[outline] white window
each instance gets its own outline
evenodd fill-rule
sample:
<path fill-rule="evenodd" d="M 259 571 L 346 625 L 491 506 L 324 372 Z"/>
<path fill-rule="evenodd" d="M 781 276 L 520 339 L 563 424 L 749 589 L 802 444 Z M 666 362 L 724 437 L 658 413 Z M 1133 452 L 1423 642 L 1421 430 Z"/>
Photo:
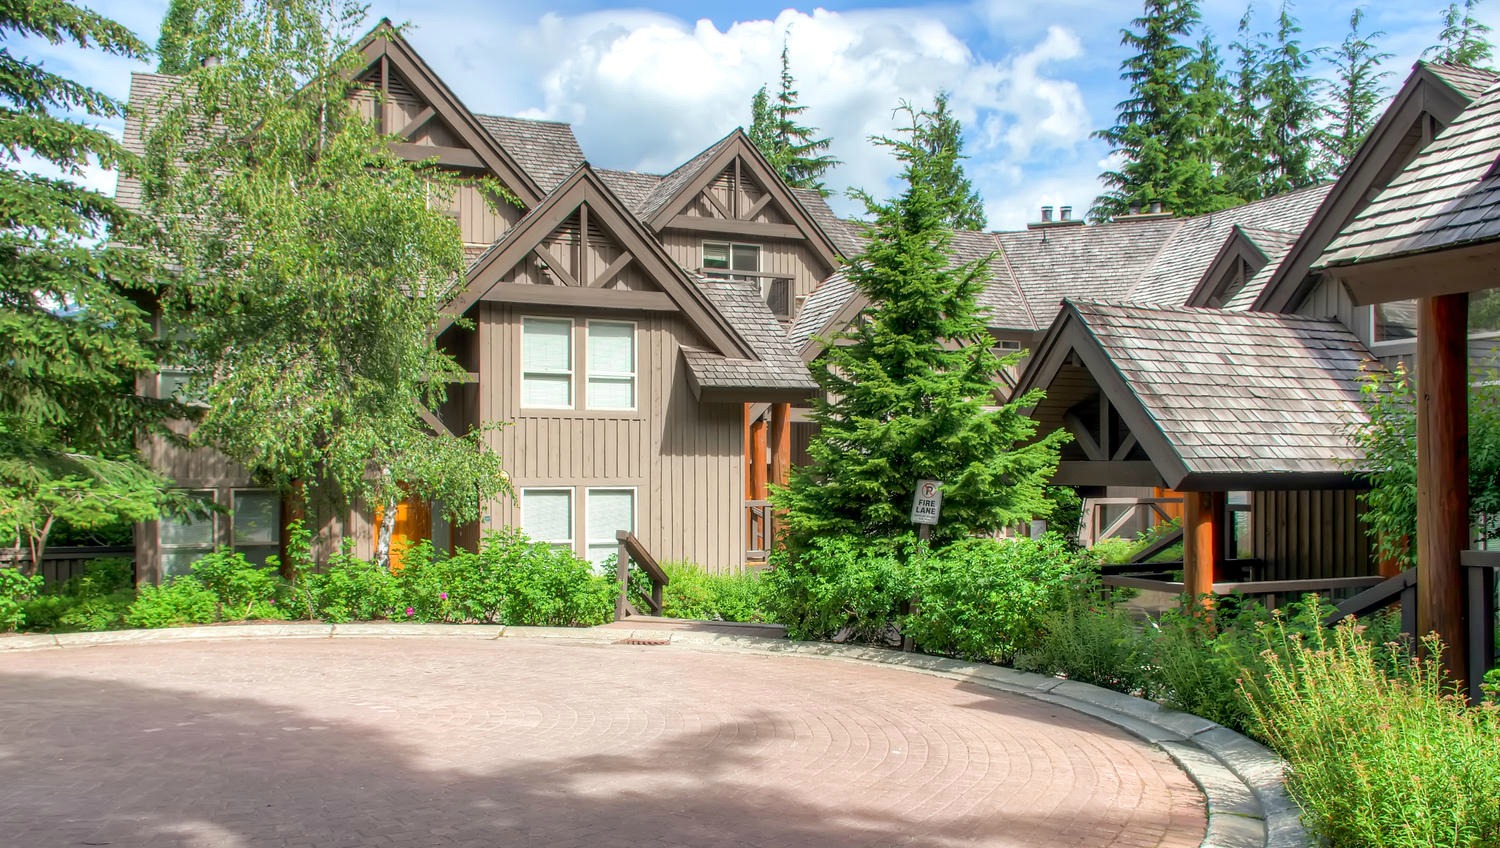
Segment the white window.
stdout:
<path fill-rule="evenodd" d="M 572 549 L 574 537 L 573 530 L 573 490 L 569 488 L 528 488 L 521 491 L 521 524 L 523 532 L 532 539 Z"/>
<path fill-rule="evenodd" d="M 587 405 L 589 409 L 604 410 L 635 410 L 636 403 L 636 325 L 630 322 L 590 321 L 587 328 L 586 354 L 588 367 L 587 384 Z"/>
<path fill-rule="evenodd" d="M 210 512 L 200 516 L 163 516 L 158 523 L 158 540 L 161 570 L 160 575 L 163 579 L 189 573 L 190 566 L 200 558 L 213 550 L 215 543 L 215 514 Z M 214 494 L 210 489 L 188 492 L 190 497 L 209 504 L 214 503 Z"/>
<path fill-rule="evenodd" d="M 587 490 L 587 559 L 597 567 L 618 550 L 617 531 L 623 530 L 635 532 L 634 511 L 635 490 L 630 488 L 592 488 Z"/>
<path fill-rule="evenodd" d="M 202 392 L 190 392 L 190 385 L 193 376 L 190 371 L 171 362 L 161 364 L 157 377 L 158 383 L 157 397 L 163 399 L 173 399 L 183 403 L 203 404 Z M 168 321 L 165 317 L 160 317 L 158 324 L 158 338 L 180 344 L 187 342 L 190 337 L 186 328 Z"/>
<path fill-rule="evenodd" d="M 708 273 L 714 276 L 743 279 L 745 277 L 736 277 L 736 272 L 757 275 L 760 271 L 761 248 L 757 245 L 741 244 L 722 242 L 704 242 L 702 268 Z"/>
<path fill-rule="evenodd" d="M 522 324 L 522 385 L 521 406 L 535 408 L 571 409 L 573 405 L 572 391 L 573 369 L 572 336 L 573 322 L 569 319 L 537 318 L 525 317 Z"/>
<path fill-rule="evenodd" d="M 280 498 L 276 492 L 264 490 L 235 490 L 232 494 L 232 546 L 250 561 L 261 566 L 265 565 L 268 557 L 279 552 L 281 527 L 280 516 Z"/>

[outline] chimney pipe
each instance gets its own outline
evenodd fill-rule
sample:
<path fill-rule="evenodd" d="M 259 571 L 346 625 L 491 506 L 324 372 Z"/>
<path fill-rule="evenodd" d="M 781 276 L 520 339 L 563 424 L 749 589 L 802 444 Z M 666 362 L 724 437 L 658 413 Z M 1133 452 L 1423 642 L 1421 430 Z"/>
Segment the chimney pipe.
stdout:
<path fill-rule="evenodd" d="M 1161 201 L 1151 201 L 1149 209 L 1152 214 L 1159 214 L 1163 212 L 1163 205 Z"/>
<path fill-rule="evenodd" d="M 1041 221 L 1045 223 L 1053 221 L 1053 207 L 1049 205 L 1041 207 Z"/>
<path fill-rule="evenodd" d="M 1062 206 L 1060 209 L 1060 220 L 1064 221 L 1068 221 L 1072 220 L 1072 206 Z"/>
<path fill-rule="evenodd" d="M 1139 215 L 1141 212 L 1141 206 L 1138 204 L 1132 204 L 1129 206 L 1128 213 L 1130 215 Z"/>

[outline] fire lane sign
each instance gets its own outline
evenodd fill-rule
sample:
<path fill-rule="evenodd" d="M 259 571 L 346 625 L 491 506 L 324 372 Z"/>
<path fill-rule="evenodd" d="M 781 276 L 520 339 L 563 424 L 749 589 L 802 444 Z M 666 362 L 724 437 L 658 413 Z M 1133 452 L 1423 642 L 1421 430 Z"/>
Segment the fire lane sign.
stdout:
<path fill-rule="evenodd" d="M 942 499 L 942 485 L 940 481 L 927 479 L 918 480 L 911 513 L 911 522 L 920 525 L 935 525 L 939 523 Z"/>

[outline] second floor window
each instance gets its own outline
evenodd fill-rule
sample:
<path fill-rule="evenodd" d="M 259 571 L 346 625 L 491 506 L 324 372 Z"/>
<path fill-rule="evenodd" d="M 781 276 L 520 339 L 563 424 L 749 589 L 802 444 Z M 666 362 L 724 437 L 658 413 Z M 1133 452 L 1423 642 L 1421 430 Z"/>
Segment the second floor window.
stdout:
<path fill-rule="evenodd" d="M 572 388 L 572 338 L 573 322 L 569 319 L 537 318 L 527 317 L 522 320 L 521 357 L 522 377 L 521 406 L 535 408 L 571 409 L 573 405 Z"/>
<path fill-rule="evenodd" d="M 586 393 L 588 409 L 596 410 L 634 410 L 636 406 L 636 359 L 635 324 L 630 322 L 600 321 L 588 321 L 586 351 L 588 367 Z"/>
<path fill-rule="evenodd" d="M 760 271 L 761 250 L 759 246 L 724 242 L 703 242 L 703 269 L 708 275 L 737 279 L 749 279 L 738 274 L 758 275 Z"/>

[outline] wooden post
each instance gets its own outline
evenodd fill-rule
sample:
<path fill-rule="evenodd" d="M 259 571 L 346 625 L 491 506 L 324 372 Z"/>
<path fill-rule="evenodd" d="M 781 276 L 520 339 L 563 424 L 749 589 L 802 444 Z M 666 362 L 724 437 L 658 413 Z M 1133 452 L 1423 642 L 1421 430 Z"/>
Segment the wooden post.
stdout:
<path fill-rule="evenodd" d="M 628 615 L 628 590 L 629 554 L 626 541 L 617 535 L 618 544 L 617 551 L 617 581 L 620 587 L 615 606 L 614 621 L 623 621 Z"/>
<path fill-rule="evenodd" d="M 1456 683 L 1464 681 L 1466 664 L 1463 619 L 1463 579 L 1459 553 L 1467 547 L 1469 530 L 1467 368 L 1467 294 L 1422 298 L 1418 303 L 1418 337 L 1416 362 L 1418 473 L 1417 535 L 1418 633 L 1436 632 L 1445 644 L 1444 665 Z"/>
<path fill-rule="evenodd" d="M 749 470 L 750 488 L 750 500 L 764 500 L 767 495 L 767 470 L 766 453 L 767 443 L 766 422 L 763 417 L 752 422 L 750 430 L 750 466 Z"/>
<path fill-rule="evenodd" d="M 770 461 L 771 471 L 770 480 L 778 486 L 787 486 L 789 478 L 791 453 L 790 403 L 775 403 L 771 407 Z"/>
<path fill-rule="evenodd" d="M 1183 492 L 1184 592 L 1193 603 L 1203 602 L 1206 608 L 1212 606 L 1212 601 L 1202 599 L 1213 594 L 1213 583 L 1223 561 L 1225 540 L 1224 521 L 1226 498 L 1223 492 Z"/>

